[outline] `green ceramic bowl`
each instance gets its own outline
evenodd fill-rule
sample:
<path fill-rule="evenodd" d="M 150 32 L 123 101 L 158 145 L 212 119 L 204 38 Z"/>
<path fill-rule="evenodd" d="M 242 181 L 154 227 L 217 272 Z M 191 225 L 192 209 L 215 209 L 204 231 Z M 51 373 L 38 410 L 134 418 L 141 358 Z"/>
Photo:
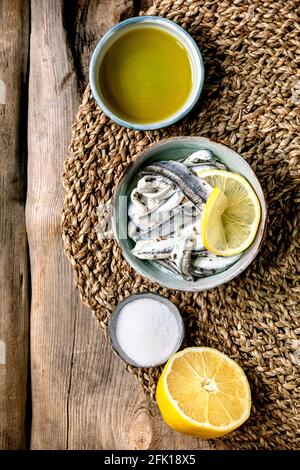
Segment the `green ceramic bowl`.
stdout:
<path fill-rule="evenodd" d="M 132 128 L 138 130 L 151 130 L 169 126 L 181 119 L 191 111 L 199 99 L 203 87 L 205 71 L 201 53 L 196 43 L 187 31 L 174 22 L 158 16 L 141 16 L 127 19 L 113 26 L 101 39 L 95 49 L 91 59 L 89 71 L 89 80 L 92 93 L 97 103 L 107 116 L 123 127 Z M 114 112 L 108 104 L 99 87 L 99 68 L 106 52 L 112 43 L 119 38 L 126 32 L 141 28 L 147 26 L 165 31 L 175 37 L 188 53 L 192 70 L 192 89 L 190 95 L 178 111 L 167 118 L 151 123 L 138 123 L 123 119 Z"/>
<path fill-rule="evenodd" d="M 185 291 L 203 291 L 223 284 L 231 280 L 243 272 L 255 258 L 262 243 L 267 217 L 267 209 L 263 191 L 257 178 L 248 163 L 238 154 L 225 146 L 201 137 L 178 137 L 165 140 L 153 145 L 143 152 L 137 161 L 131 166 L 122 179 L 115 192 L 112 210 L 112 223 L 114 235 L 120 246 L 124 257 L 133 269 L 141 275 L 167 288 Z M 141 168 L 152 161 L 165 160 L 179 160 L 201 149 L 207 149 L 211 151 L 232 171 L 245 177 L 254 189 L 260 201 L 261 207 L 261 219 L 256 238 L 253 243 L 236 263 L 225 271 L 205 278 L 200 278 L 192 282 L 180 278 L 162 269 L 153 262 L 137 259 L 131 251 L 135 244 L 133 240 L 127 237 L 127 201 L 132 190 L 136 185 L 138 178 L 138 173 Z"/>

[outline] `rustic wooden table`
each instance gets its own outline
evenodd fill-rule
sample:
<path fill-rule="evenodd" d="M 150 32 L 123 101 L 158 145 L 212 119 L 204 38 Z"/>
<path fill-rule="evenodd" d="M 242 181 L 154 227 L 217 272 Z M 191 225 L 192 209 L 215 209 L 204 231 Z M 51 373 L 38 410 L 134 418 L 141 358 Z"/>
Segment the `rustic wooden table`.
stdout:
<path fill-rule="evenodd" d="M 86 81 L 90 54 L 97 41 L 110 26 L 124 18 L 137 14 L 140 6 L 145 10 L 150 1 L 135 2 L 128 0 L 79 0 L 71 2 L 60 0 L 0 0 L 0 156 L 1 160 L 0 203 L 1 270 L 0 281 L 0 449 L 30 448 L 35 449 L 182 449 L 210 448 L 208 444 L 173 432 L 163 422 L 155 406 L 151 404 L 134 378 L 126 372 L 122 362 L 114 356 L 95 317 L 82 306 L 73 284 L 73 273 L 63 253 L 60 224 L 63 194 L 60 180 L 71 134 L 71 125 L 77 110 Z"/>

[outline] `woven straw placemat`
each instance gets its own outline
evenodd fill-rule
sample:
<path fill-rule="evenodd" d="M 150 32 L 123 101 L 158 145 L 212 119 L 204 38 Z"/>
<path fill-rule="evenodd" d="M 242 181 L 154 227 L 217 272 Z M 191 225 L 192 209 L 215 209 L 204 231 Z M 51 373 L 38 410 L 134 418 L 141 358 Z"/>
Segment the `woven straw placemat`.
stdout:
<path fill-rule="evenodd" d="M 76 284 L 82 300 L 97 316 L 105 330 L 115 305 L 130 294 L 147 290 L 160 293 L 179 306 L 187 325 L 186 345 L 204 345 L 217 348 L 236 360 L 245 370 L 252 386 L 253 405 L 250 419 L 239 429 L 224 439 L 235 449 L 300 449 L 300 329 L 298 260 L 296 251 L 299 246 L 297 219 L 297 203 L 299 199 L 300 166 L 299 107 L 299 35 L 300 24 L 296 14 L 299 3 L 295 0 L 223 0 L 156 1 L 147 13 L 166 17 L 180 24 L 190 32 L 200 47 L 206 66 L 206 82 L 199 105 L 183 122 L 161 131 L 139 132 L 122 128 L 111 121 L 99 110 L 87 87 L 74 124 L 69 156 L 66 160 L 63 182 L 66 193 L 63 212 L 63 237 L 65 251 L 74 269 Z M 257 259 L 240 277 L 224 286 L 199 294 L 171 291 L 160 287 L 144 279 L 127 265 L 115 240 L 98 240 L 95 229 L 97 225 L 97 205 L 109 201 L 125 170 L 151 143 L 176 135 L 205 136 L 230 147 L 241 154 L 250 164 L 257 175 L 266 193 L 269 207 L 269 222 L 266 240 Z M 153 398 L 160 369 L 138 369 L 128 367 Z"/>

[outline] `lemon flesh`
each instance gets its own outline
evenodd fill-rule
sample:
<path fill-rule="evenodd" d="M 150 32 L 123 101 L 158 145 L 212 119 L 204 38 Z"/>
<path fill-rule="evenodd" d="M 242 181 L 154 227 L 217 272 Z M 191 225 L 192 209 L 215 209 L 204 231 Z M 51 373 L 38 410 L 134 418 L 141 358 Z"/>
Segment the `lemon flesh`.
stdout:
<path fill-rule="evenodd" d="M 243 371 L 238 364 L 224 354 L 212 348 L 200 347 L 187 348 L 171 357 L 165 367 L 158 383 L 156 396 L 158 405 L 164 419 L 169 426 L 180 432 L 204 439 L 220 437 L 234 430 L 247 420 L 250 414 L 251 404 L 251 394 L 248 381 Z"/>
<path fill-rule="evenodd" d="M 210 252 L 220 256 L 231 256 L 242 252 L 250 246 L 256 235 L 260 220 L 261 214 L 260 204 L 257 196 L 252 188 L 245 178 L 237 174 L 221 170 L 208 170 L 198 172 L 198 175 L 206 181 L 213 187 L 219 189 L 211 193 L 205 205 L 201 218 L 201 234 L 204 245 Z"/>

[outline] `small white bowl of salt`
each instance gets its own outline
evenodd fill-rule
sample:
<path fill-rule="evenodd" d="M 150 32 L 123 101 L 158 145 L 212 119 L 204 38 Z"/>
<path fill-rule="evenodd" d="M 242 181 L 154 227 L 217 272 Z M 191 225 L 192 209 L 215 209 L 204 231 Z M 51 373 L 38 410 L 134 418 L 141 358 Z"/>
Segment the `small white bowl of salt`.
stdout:
<path fill-rule="evenodd" d="M 109 325 L 109 334 L 113 347 L 119 356 L 125 361 L 133 366 L 149 368 L 163 364 L 180 348 L 184 335 L 184 326 L 182 318 L 178 310 L 174 304 L 167 299 L 157 294 L 147 293 L 142 293 L 129 296 L 117 306 L 111 317 Z"/>

